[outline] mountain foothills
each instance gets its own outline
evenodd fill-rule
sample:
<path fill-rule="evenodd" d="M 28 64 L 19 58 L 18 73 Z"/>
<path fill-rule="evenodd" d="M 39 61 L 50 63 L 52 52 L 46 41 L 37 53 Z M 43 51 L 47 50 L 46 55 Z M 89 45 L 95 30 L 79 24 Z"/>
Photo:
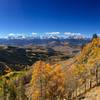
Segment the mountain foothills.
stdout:
<path fill-rule="evenodd" d="M 45 39 L 43 44 L 36 43 L 38 44 L 31 44 L 20 46 L 14 45 L 16 46 L 14 46 L 10 44 L 9 46 L 7 45 L 1 45 L 0 48 L 0 65 L 2 65 L 2 64 L 7 66 L 10 67 L 11 70 L 15 70 L 16 71 L 21 70 L 27 67 L 32 65 L 34 63 L 40 59 L 42 59 L 44 61 L 51 63 L 55 63 L 55 62 L 71 58 L 72 57 L 81 50 L 81 47 L 83 43 L 82 41 L 80 44 L 80 41 L 82 40 L 69 40 L 72 42 L 67 42 L 63 40 L 61 41 L 57 39 L 58 40 L 48 40 L 48 42 L 45 41 Z M 4 68 L 5 67 L 1 67 L 1 72 L 3 72 Z M 89 41 L 84 41 L 84 42 L 88 42 Z M 72 43 L 75 42 L 77 43 Z"/>
<path fill-rule="evenodd" d="M 0 100 L 90 100 L 87 96 L 89 91 L 91 91 L 94 87 L 99 89 L 100 87 L 100 38 L 96 37 L 95 37 L 90 41 L 86 42 L 82 45 L 78 44 L 78 45 L 69 42 L 61 41 L 51 41 L 46 44 L 48 45 L 33 45 L 33 44 L 22 46 L 8 46 L 4 45 L 0 46 L 0 76 Z M 94 100 L 91 96 L 91 100 Z M 99 100 L 100 99 L 95 99 L 95 100 Z"/>

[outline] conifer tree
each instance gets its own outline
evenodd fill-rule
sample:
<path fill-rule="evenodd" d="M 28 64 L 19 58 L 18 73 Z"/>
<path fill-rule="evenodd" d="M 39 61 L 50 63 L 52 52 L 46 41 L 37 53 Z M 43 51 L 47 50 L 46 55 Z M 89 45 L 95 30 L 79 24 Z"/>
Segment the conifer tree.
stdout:
<path fill-rule="evenodd" d="M 98 38 L 97 34 L 96 33 L 94 34 L 93 35 L 92 39 L 97 38 Z"/>

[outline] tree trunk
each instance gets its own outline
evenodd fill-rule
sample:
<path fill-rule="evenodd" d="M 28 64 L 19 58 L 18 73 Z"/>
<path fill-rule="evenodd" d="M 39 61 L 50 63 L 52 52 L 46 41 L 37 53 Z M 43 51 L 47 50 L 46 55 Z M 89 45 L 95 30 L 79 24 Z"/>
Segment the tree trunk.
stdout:
<path fill-rule="evenodd" d="M 99 82 L 98 81 L 98 65 L 96 68 L 96 84 L 97 86 Z"/>
<path fill-rule="evenodd" d="M 92 82 L 90 78 L 90 90 L 92 87 Z"/>
<path fill-rule="evenodd" d="M 87 84 L 86 86 L 86 79 L 84 85 L 85 91 L 83 92 L 87 93 L 86 92 L 87 86 L 86 88 Z"/>

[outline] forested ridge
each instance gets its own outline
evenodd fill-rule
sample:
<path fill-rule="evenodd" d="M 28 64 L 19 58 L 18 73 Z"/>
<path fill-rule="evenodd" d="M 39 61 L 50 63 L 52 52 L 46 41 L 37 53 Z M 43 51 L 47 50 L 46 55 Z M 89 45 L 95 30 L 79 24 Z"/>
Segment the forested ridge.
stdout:
<path fill-rule="evenodd" d="M 70 100 L 79 99 L 83 98 L 83 94 L 84 94 L 91 89 L 96 86 L 99 86 L 100 80 L 100 38 L 94 38 L 91 42 L 85 45 L 79 54 L 72 58 L 71 62 L 69 61 L 71 60 L 65 61 L 67 63 L 59 64 L 61 63 L 52 65 L 48 63 L 41 60 L 32 65 L 32 67 L 28 69 L 25 69 L 19 72 L 15 71 L 11 71 L 10 69 L 6 69 L 6 74 L 0 76 L 0 100 Z"/>

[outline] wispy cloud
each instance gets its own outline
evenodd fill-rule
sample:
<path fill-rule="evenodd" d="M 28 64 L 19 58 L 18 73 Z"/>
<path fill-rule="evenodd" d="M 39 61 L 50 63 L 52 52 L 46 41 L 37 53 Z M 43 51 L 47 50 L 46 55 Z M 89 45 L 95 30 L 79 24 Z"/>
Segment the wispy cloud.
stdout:
<path fill-rule="evenodd" d="M 26 34 L 24 33 L 10 33 L 9 32 L 8 37 L 21 38 L 26 38 Z"/>
<path fill-rule="evenodd" d="M 32 31 L 32 35 L 37 35 L 39 33 L 33 32 Z"/>
<path fill-rule="evenodd" d="M 64 35 L 71 35 L 69 36 L 78 35 L 83 35 L 81 33 L 69 32 L 65 32 Z"/>
<path fill-rule="evenodd" d="M 65 32 L 64 35 L 68 38 L 72 37 L 75 38 L 85 38 L 85 35 L 81 34 L 83 33 L 73 32 Z"/>
<path fill-rule="evenodd" d="M 59 32 L 47 32 L 46 35 L 59 35 L 61 33 Z"/>
<path fill-rule="evenodd" d="M 9 33 L 8 36 L 15 36 L 15 34 L 13 33 Z"/>

